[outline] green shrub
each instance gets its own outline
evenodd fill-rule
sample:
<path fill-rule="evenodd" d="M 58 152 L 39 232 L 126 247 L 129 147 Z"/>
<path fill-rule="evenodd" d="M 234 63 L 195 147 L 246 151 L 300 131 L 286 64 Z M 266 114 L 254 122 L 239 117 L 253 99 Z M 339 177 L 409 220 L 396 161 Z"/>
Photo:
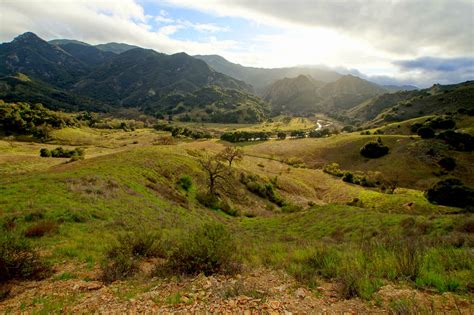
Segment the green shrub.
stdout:
<path fill-rule="evenodd" d="M 444 141 L 456 150 L 461 151 L 471 152 L 474 148 L 474 137 L 469 134 L 460 132 L 456 132 L 452 130 L 448 130 L 440 133 L 437 138 Z"/>
<path fill-rule="evenodd" d="M 2 283 L 12 279 L 41 279 L 50 274 L 50 268 L 39 256 L 32 248 L 27 240 L 13 232 L 4 230 L 0 230 L 0 283 Z"/>
<path fill-rule="evenodd" d="M 462 208 L 474 205 L 474 190 L 469 187 L 465 186 L 461 181 L 457 179 L 452 178 L 450 179 L 442 180 L 434 185 L 429 189 L 425 193 L 427 198 L 430 202 L 448 206 L 460 207 Z"/>
<path fill-rule="evenodd" d="M 450 157 L 444 157 L 438 161 L 438 163 L 441 167 L 447 171 L 453 171 L 456 166 L 456 162 L 454 158 Z"/>
<path fill-rule="evenodd" d="M 117 237 L 117 241 L 106 250 L 105 256 L 101 264 L 101 277 L 102 281 L 109 283 L 114 281 L 128 278 L 138 271 L 139 260 L 142 258 L 151 257 L 165 257 L 166 255 L 164 250 L 160 241 L 160 237 L 157 233 L 139 232 L 135 231 L 122 234 Z"/>
<path fill-rule="evenodd" d="M 183 189 L 186 191 L 189 191 L 191 188 L 193 184 L 192 182 L 192 178 L 189 176 L 187 175 L 183 175 L 178 181 L 178 185 Z"/>
<path fill-rule="evenodd" d="M 326 164 L 323 169 L 324 172 L 338 177 L 342 177 L 344 174 L 344 173 L 340 168 L 339 164 L 337 163 L 332 163 L 330 164 Z"/>
<path fill-rule="evenodd" d="M 422 126 L 424 127 L 420 127 L 417 131 L 417 134 L 423 139 L 425 139 L 434 138 L 435 134 L 435 131 L 431 128 L 426 126 Z"/>
<path fill-rule="evenodd" d="M 354 175 L 350 172 L 345 172 L 342 178 L 343 181 L 346 182 L 350 183 L 354 183 Z"/>
<path fill-rule="evenodd" d="M 286 139 L 287 136 L 285 132 L 278 132 L 277 135 L 278 139 L 282 140 Z"/>
<path fill-rule="evenodd" d="M 216 223 L 207 223 L 195 229 L 181 239 L 171 253 L 162 271 L 181 274 L 194 274 L 203 273 L 206 275 L 217 273 L 231 273 L 237 270 L 240 265 L 236 256 L 236 244 L 231 234 L 223 225 Z"/>
<path fill-rule="evenodd" d="M 50 150 L 46 148 L 42 148 L 40 151 L 40 157 L 51 157 L 51 152 Z"/>
<path fill-rule="evenodd" d="M 377 141 L 371 141 L 365 144 L 360 150 L 360 154 L 365 157 L 370 158 L 379 158 L 389 153 L 389 148 L 383 144 L 380 139 Z"/>
<path fill-rule="evenodd" d="M 211 193 L 201 191 L 196 194 L 196 199 L 199 203 L 208 208 L 214 209 L 218 209 L 219 207 L 219 200 L 215 195 L 209 194 Z"/>

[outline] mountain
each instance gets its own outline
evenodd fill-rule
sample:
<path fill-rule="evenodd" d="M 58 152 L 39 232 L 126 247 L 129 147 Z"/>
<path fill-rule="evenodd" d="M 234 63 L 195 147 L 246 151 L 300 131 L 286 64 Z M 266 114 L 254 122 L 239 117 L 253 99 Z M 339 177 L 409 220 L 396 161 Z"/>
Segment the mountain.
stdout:
<path fill-rule="evenodd" d="M 472 101 L 474 98 L 474 81 L 467 81 L 462 83 L 451 85 L 443 85 L 435 84 L 430 88 L 421 90 L 407 91 L 380 95 L 364 102 L 346 112 L 345 115 L 355 123 L 370 125 L 379 125 L 387 122 L 400 121 L 426 115 L 439 114 L 443 114 L 447 112 L 455 112 L 460 109 L 470 110 L 474 109 L 474 104 Z"/>
<path fill-rule="evenodd" d="M 183 53 L 168 55 L 145 49 L 135 48 L 115 56 L 75 85 L 74 89 L 76 93 L 119 106 L 137 107 L 148 106 L 152 104 L 158 104 L 160 99 L 170 92 L 192 92 L 200 88 L 211 85 L 216 85 L 226 88 L 232 88 L 250 91 L 251 87 L 243 82 L 234 79 L 213 70 L 204 62 Z"/>
<path fill-rule="evenodd" d="M 119 43 L 111 42 L 112 43 L 101 44 L 94 46 L 97 48 L 103 51 L 107 52 L 111 52 L 117 54 L 119 54 L 135 48 L 140 48 L 140 47 L 123 43 Z"/>
<path fill-rule="evenodd" d="M 81 41 L 70 39 L 54 39 L 47 42 L 50 43 L 50 44 L 59 46 L 69 44 L 75 44 L 87 46 L 92 46 L 89 44 Z"/>
<path fill-rule="evenodd" d="M 272 111 L 275 115 L 289 110 L 292 113 L 302 113 L 315 112 L 319 110 L 318 103 L 320 103 L 322 99 L 317 92 L 319 88 L 324 85 L 325 82 L 317 81 L 308 76 L 300 75 L 295 78 L 285 78 L 277 81 L 271 85 L 264 91 L 263 98 L 266 101 L 272 103 Z"/>
<path fill-rule="evenodd" d="M 416 86 L 410 85 L 382 85 L 383 88 L 387 90 L 391 93 L 402 91 L 411 91 L 420 89 Z"/>
<path fill-rule="evenodd" d="M 36 79 L 61 87 L 65 87 L 75 82 L 87 73 L 87 67 L 80 61 L 69 54 L 58 46 L 50 44 L 32 33 L 28 32 L 16 37 L 11 43 L 4 43 L 0 45 L 0 75 L 14 75 L 17 73 L 23 73 Z"/>
<path fill-rule="evenodd" d="M 386 90 L 375 84 L 351 75 L 343 76 L 336 81 L 327 83 L 315 80 L 308 76 L 301 75 L 295 78 L 286 78 L 277 81 L 265 89 L 263 98 L 272 104 L 272 111 L 276 114 L 280 113 L 305 114 L 319 112 L 335 114 L 352 107 L 377 95 L 384 94 Z"/>
<path fill-rule="evenodd" d="M 323 107 L 338 110 L 351 108 L 370 98 L 387 92 L 387 90 L 373 83 L 352 75 L 346 75 L 337 80 L 326 84 L 318 90 L 319 95 L 324 99 Z"/>
<path fill-rule="evenodd" d="M 129 107 L 146 108 L 151 112 L 164 112 L 159 108 L 160 100 L 170 94 L 180 93 L 184 95 L 215 85 L 222 88 L 218 94 L 223 98 L 235 100 L 235 96 L 228 89 L 235 89 L 244 94 L 253 90 L 251 86 L 212 69 L 203 61 L 182 53 L 168 55 L 128 45 L 111 43 L 100 46 L 102 50 L 95 46 L 73 40 L 55 40 L 49 43 L 32 33 L 26 33 L 19 36 L 9 43 L 0 44 L 0 97 L 12 102 L 19 101 L 41 102 L 46 106 L 54 109 L 107 111 L 114 108 Z M 104 50 L 118 48 L 133 48 L 118 54 Z M 244 103 L 250 103 L 251 95 Z M 239 99 L 247 99 L 241 95 Z"/>
<path fill-rule="evenodd" d="M 296 77 L 301 74 L 309 76 L 319 81 L 329 82 L 334 81 L 342 76 L 338 73 L 333 71 L 308 67 L 299 67 L 277 68 L 269 69 L 263 68 L 247 67 L 233 63 L 218 55 L 197 55 L 193 57 L 203 60 L 210 66 L 217 71 L 251 84 L 259 95 L 263 95 L 265 88 L 276 81 L 285 78 Z"/>
<path fill-rule="evenodd" d="M 93 46 L 86 44 L 82 43 L 78 43 L 74 41 L 68 42 L 55 44 L 65 51 L 91 69 L 97 66 L 102 64 L 110 59 L 117 54 L 110 52 L 101 50 Z"/>

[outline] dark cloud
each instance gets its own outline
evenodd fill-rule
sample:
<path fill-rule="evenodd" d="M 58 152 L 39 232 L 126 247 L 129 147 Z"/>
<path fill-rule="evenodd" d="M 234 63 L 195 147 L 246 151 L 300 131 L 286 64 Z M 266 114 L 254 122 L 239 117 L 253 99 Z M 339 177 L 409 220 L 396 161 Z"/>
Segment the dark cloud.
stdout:
<path fill-rule="evenodd" d="M 407 60 L 395 61 L 394 64 L 402 68 L 402 70 L 411 70 L 416 69 L 424 71 L 448 72 L 459 71 L 469 71 L 474 73 L 474 57 L 447 58 L 426 57 L 423 57 L 412 60 Z"/>

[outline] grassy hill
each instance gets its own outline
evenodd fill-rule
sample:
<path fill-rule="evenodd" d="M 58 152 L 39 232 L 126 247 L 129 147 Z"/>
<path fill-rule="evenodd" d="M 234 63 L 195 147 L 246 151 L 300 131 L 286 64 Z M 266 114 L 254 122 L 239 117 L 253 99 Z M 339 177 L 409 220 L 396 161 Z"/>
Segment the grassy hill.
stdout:
<path fill-rule="evenodd" d="M 100 284 L 100 265 L 111 245 L 116 243 L 117 236 L 124 233 L 159 232 L 162 246 L 169 248 L 196 227 L 207 222 L 218 222 L 225 225 L 237 239 L 237 250 L 245 267 L 254 270 L 261 268 L 284 270 L 287 275 L 277 281 L 294 284 L 291 295 L 300 287 L 312 297 L 319 290 L 323 295 L 332 294 L 337 304 L 355 295 L 370 300 L 383 295 L 385 285 L 405 286 L 402 273 L 398 268 L 397 242 L 405 242 L 413 237 L 426 240 L 427 250 L 419 253 L 423 259 L 417 263 L 420 271 L 407 285 L 432 289 L 436 292 L 455 291 L 458 299 L 465 299 L 473 270 L 469 257 L 469 245 L 455 247 L 460 237 L 468 245 L 470 236 L 462 223 L 473 219 L 458 209 L 430 204 L 417 188 L 423 186 L 419 178 L 426 175 L 425 169 L 418 170 L 420 176 L 412 171 L 416 158 L 412 161 L 402 160 L 392 165 L 408 148 L 422 146 L 428 141 L 399 136 L 382 136 L 383 140 L 392 150 L 385 160 L 367 162 L 356 156 L 354 150 L 372 137 L 353 134 L 314 139 L 271 141 L 243 146 L 244 159 L 234 163 L 228 183 L 232 190 L 220 189 L 220 196 L 235 213 L 226 208 L 208 209 L 199 202 L 199 194 L 207 189 L 206 175 L 195 152 L 220 153 L 225 144 L 217 140 L 199 141 L 177 139 L 167 144 L 160 144 L 166 133 L 145 129 L 130 131 L 83 128 L 68 128 L 55 131 L 49 143 L 18 142 L 14 140 L 0 140 L 0 217 L 3 222 L 15 222 L 13 230 L 21 235 L 45 222 L 56 227 L 45 235 L 27 239 L 47 261 L 55 266 L 52 277 L 38 283 L 43 293 L 43 302 L 34 302 L 23 294 L 38 294 L 30 289 L 10 295 L 0 306 L 1 310 L 18 310 L 17 299 L 24 299 L 23 310 L 57 311 L 75 305 L 88 305 L 90 311 L 106 305 L 110 308 L 126 305 L 132 298 L 151 307 L 178 309 L 187 302 L 181 297 L 193 292 L 191 287 L 181 286 L 171 291 L 156 285 L 175 286 L 173 280 L 153 276 L 149 267 L 161 261 L 152 258 L 142 262 L 144 269 L 127 280 L 107 285 Z M 409 188 L 399 188 L 392 194 L 348 183 L 319 169 L 293 167 L 287 163 L 287 157 L 300 157 L 310 166 L 321 159 L 339 161 L 342 167 L 349 170 L 370 168 L 388 174 L 396 168 L 419 179 Z M 78 144 L 85 149 L 85 159 L 69 163 L 68 159 L 39 157 L 39 148 L 62 146 L 74 149 Z M 292 300 L 271 292 L 267 282 L 256 287 L 264 293 L 256 293 L 247 285 L 231 288 L 239 294 L 255 296 L 262 294 L 264 300 L 281 299 Z M 250 188 L 248 178 L 271 188 L 287 205 L 281 206 Z M 108 303 L 100 305 L 89 304 L 89 299 L 98 297 L 111 291 Z M 85 292 L 72 290 L 73 285 L 84 286 L 86 281 L 102 290 Z M 187 175 L 193 185 L 187 191 L 180 185 L 180 179 Z M 217 303 L 226 303 L 232 294 L 221 296 L 211 293 Z M 371 308 L 370 303 L 350 299 L 361 309 Z M 67 296 L 50 291 L 51 283 L 56 283 Z M 250 284 L 253 276 L 244 269 L 240 277 Z M 382 301 L 378 307 L 389 310 L 393 300 Z M 316 262 L 320 255 L 332 260 L 335 264 Z M 468 167 L 472 161 L 460 162 L 470 156 L 459 157 L 459 164 Z M 198 305 L 204 305 L 210 298 L 194 299 Z M 296 310 L 298 303 L 284 305 L 285 309 Z M 321 303 L 309 296 L 305 303 Z M 445 255 L 452 255 L 457 263 L 445 259 Z M 318 289 L 316 284 L 325 287 L 330 284 L 332 289 Z M 184 276 L 181 283 L 195 279 Z M 354 283 L 344 275 L 358 278 Z M 202 275 L 206 281 L 213 278 Z M 82 143 L 75 140 L 89 139 Z"/>
<path fill-rule="evenodd" d="M 361 123 L 365 123 L 365 126 L 377 126 L 387 122 L 402 121 L 409 119 L 426 115 L 440 114 L 444 114 L 449 112 L 454 113 L 460 109 L 469 110 L 473 110 L 473 105 L 470 101 L 473 97 L 474 86 L 472 81 L 451 85 L 436 85 L 427 89 L 416 91 L 405 91 L 382 95 L 369 100 L 347 111 L 346 116 L 355 121 Z"/>

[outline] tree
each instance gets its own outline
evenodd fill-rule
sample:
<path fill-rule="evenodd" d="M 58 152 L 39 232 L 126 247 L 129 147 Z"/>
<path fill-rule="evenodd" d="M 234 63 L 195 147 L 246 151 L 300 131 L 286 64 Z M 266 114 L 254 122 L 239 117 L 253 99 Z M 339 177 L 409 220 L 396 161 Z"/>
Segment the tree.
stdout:
<path fill-rule="evenodd" d="M 378 141 L 371 141 L 365 144 L 360 150 L 360 154 L 368 158 L 378 158 L 388 154 L 389 150 L 389 148 L 382 143 L 380 137 L 379 137 Z"/>
<path fill-rule="evenodd" d="M 285 132 L 280 131 L 280 132 L 277 133 L 277 135 L 278 139 L 282 140 L 286 139 L 286 135 L 287 136 Z"/>
<path fill-rule="evenodd" d="M 228 162 L 228 166 L 231 167 L 234 160 L 239 161 L 243 159 L 243 154 L 242 150 L 234 146 L 226 146 L 224 150 L 218 154 L 217 158 L 221 160 L 221 161 L 225 161 Z"/>
<path fill-rule="evenodd" d="M 432 186 L 431 188 L 426 191 L 426 196 L 429 201 L 433 203 L 450 206 L 459 207 L 472 207 L 474 204 L 474 190 L 471 188 L 464 185 L 460 180 L 454 178 L 450 178 L 441 181 Z"/>
<path fill-rule="evenodd" d="M 423 139 L 433 138 L 435 135 L 435 133 L 433 129 L 432 128 L 423 126 L 424 127 L 420 127 L 417 131 L 418 135 Z"/>
<path fill-rule="evenodd" d="M 203 170 L 206 172 L 208 184 L 208 192 L 211 197 L 217 197 L 217 190 L 226 180 L 229 173 L 229 169 L 226 165 L 222 163 L 217 155 L 212 155 L 205 151 L 203 152 L 196 152 L 198 157 L 198 161 Z"/>

